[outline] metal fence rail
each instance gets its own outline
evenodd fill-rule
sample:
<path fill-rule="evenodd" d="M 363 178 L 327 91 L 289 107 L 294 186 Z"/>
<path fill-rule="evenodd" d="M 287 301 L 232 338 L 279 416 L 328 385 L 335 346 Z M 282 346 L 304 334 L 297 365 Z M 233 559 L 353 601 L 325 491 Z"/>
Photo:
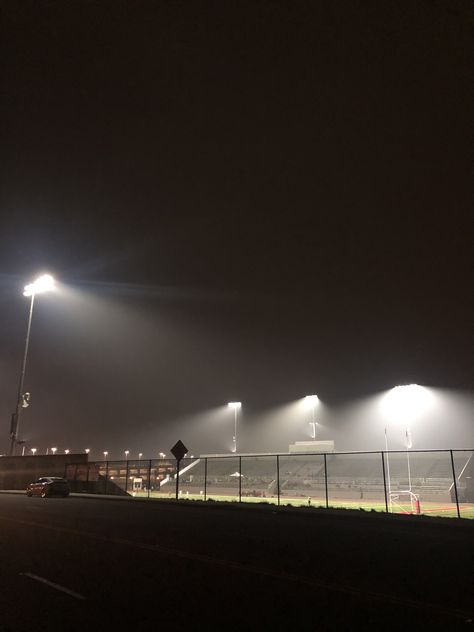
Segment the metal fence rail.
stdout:
<path fill-rule="evenodd" d="M 166 498 L 244 502 L 261 502 L 302 506 L 342 507 L 385 512 L 474 518 L 474 450 L 401 450 L 396 451 L 341 452 L 321 453 L 295 453 L 212 456 L 184 459 L 179 463 L 169 459 L 106 461 L 73 464 L 66 467 L 66 475 L 73 491 L 113 495 L 128 495 L 141 498 L 160 499 Z"/>

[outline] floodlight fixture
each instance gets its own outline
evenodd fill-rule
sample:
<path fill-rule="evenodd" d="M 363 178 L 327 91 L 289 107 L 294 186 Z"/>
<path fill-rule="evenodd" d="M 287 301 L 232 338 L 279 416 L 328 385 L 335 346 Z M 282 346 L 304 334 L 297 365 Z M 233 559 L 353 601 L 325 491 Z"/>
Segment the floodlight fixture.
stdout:
<path fill-rule="evenodd" d="M 393 388 L 384 396 L 383 405 L 386 415 L 396 421 L 405 423 L 418 417 L 428 406 L 432 397 L 430 390 L 417 384 L 410 384 L 408 385 L 400 385 Z"/>
<path fill-rule="evenodd" d="M 36 448 L 31 448 L 31 451 L 34 456 L 37 450 Z"/>
<path fill-rule="evenodd" d="M 53 454 L 54 456 L 57 450 L 57 447 L 52 447 L 51 450 Z"/>
<path fill-rule="evenodd" d="M 24 408 L 28 408 L 30 404 L 31 395 L 28 391 L 21 396 L 22 398 L 21 407 Z"/>
<path fill-rule="evenodd" d="M 240 409 L 242 405 L 241 402 L 229 402 L 228 405 L 229 408 L 236 410 Z"/>
<path fill-rule="evenodd" d="M 67 456 L 70 452 L 70 450 L 69 449 L 65 449 L 65 453 Z"/>
<path fill-rule="evenodd" d="M 90 452 L 90 448 L 86 448 L 85 451 L 86 454 L 89 454 Z"/>
<path fill-rule="evenodd" d="M 124 452 L 126 460 L 128 460 L 129 452 L 129 450 L 125 450 Z"/>
<path fill-rule="evenodd" d="M 44 274 L 39 277 L 33 282 L 25 286 L 24 289 L 23 295 L 28 297 L 36 294 L 43 293 L 54 290 L 55 286 L 55 282 L 53 277 L 48 274 Z"/>

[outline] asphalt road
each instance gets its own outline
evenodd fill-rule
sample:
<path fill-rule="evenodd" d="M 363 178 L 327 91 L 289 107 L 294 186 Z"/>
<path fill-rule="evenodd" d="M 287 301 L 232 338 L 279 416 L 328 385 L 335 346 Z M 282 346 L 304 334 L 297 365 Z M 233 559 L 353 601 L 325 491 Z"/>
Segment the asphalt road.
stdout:
<path fill-rule="evenodd" d="M 271 507 L 127 501 L 77 498 L 45 499 L 0 493 L 0 632 L 43 630 L 51 631 L 136 630 L 165 627 L 169 630 L 187 630 L 197 626 L 209 630 L 329 630 L 474 629 L 471 619 L 473 608 L 474 524 L 470 521 L 406 518 L 342 511 L 326 512 L 304 509 L 280 510 Z"/>

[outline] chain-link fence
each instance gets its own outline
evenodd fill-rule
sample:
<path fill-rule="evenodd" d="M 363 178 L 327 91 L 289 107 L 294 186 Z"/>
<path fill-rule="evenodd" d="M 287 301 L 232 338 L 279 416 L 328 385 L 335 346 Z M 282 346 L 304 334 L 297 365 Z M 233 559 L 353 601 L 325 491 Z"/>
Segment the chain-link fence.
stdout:
<path fill-rule="evenodd" d="M 179 476 L 177 476 L 177 462 L 169 459 L 103 461 L 68 465 L 65 471 L 73 492 L 124 495 L 154 499 L 180 499 L 272 503 L 280 505 L 338 507 L 398 513 L 474 518 L 474 465 L 473 450 L 406 450 L 375 452 L 341 452 L 337 453 L 207 456 L 183 459 L 179 464 Z"/>

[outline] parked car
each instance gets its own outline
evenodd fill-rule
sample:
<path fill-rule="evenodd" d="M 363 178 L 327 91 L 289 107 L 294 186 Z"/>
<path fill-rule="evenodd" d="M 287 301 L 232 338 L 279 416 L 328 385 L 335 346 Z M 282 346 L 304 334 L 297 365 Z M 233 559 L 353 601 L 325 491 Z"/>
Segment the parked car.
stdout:
<path fill-rule="evenodd" d="M 66 497 L 69 495 L 70 491 L 69 485 L 66 479 L 58 477 L 41 477 L 36 481 L 29 484 L 26 490 L 27 497 L 36 496 L 47 497 L 56 495 Z"/>

